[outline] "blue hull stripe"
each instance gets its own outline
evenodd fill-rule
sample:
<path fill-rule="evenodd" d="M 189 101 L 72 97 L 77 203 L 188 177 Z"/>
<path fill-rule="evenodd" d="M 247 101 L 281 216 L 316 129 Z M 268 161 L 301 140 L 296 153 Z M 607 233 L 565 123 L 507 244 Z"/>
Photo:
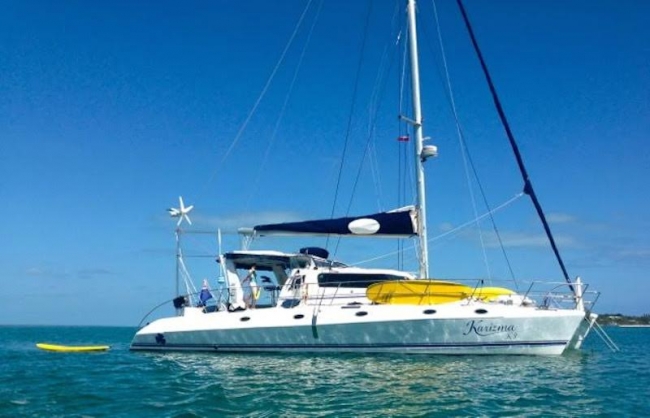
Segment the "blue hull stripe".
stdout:
<path fill-rule="evenodd" d="M 291 349 L 296 350 L 305 349 L 309 350 L 328 349 L 413 349 L 440 348 L 481 348 L 504 347 L 526 347 L 530 346 L 535 347 L 562 346 L 566 345 L 569 341 L 524 341 L 520 342 L 502 342 L 480 343 L 433 343 L 393 344 L 389 343 L 383 344 L 319 344 L 315 345 L 303 344 L 181 344 L 133 343 L 130 349 L 196 349 L 207 350 L 211 349 L 218 350 L 264 350 Z"/>

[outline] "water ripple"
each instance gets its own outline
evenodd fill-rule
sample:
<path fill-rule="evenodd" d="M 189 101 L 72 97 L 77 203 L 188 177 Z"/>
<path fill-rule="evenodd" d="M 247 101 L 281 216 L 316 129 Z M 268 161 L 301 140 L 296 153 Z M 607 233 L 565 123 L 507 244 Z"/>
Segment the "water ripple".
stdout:
<path fill-rule="evenodd" d="M 645 353 L 650 341 L 648 330 L 627 330 L 638 334 L 618 334 L 624 351 L 615 356 L 594 343 L 584 353 L 560 357 L 471 357 L 324 355 L 256 355 L 171 353 L 167 354 L 135 353 L 127 351 L 132 329 L 63 328 L 37 329 L 0 328 L 0 374 L 12 377 L 11 384 L 0 385 L 0 416 L 98 417 L 103 416 L 129 417 L 134 416 L 179 417 L 229 416 L 254 417 L 290 416 L 309 417 L 351 416 L 360 417 L 392 416 L 399 417 L 478 416 L 542 417 L 636 415 L 648 408 L 647 388 L 650 383 L 650 361 Z M 114 346 L 110 352 L 91 354 L 59 354 L 40 351 L 33 347 L 37 337 L 42 340 L 66 343 L 106 342 Z"/>

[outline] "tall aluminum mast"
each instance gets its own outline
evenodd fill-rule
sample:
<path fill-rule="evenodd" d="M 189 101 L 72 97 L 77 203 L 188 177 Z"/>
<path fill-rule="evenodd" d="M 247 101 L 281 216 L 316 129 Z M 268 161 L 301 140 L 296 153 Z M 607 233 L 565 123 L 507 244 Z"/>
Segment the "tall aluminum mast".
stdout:
<path fill-rule="evenodd" d="M 407 13 L 408 11 L 409 33 L 409 43 L 411 70 L 413 117 L 412 123 L 414 128 L 415 144 L 415 161 L 417 185 L 417 206 L 418 228 L 420 257 L 419 276 L 422 278 L 427 278 L 429 269 L 428 254 L 428 244 L 426 218 L 426 206 L 425 183 L 423 162 L 426 157 L 423 153 L 422 115 L 421 108 L 418 52 L 417 39 L 415 0 L 408 0 Z"/>

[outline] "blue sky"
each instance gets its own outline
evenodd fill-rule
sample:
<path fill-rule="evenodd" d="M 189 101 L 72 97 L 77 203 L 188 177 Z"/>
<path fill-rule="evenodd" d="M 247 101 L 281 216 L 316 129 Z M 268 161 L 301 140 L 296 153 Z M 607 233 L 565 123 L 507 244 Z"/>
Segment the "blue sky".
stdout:
<path fill-rule="evenodd" d="M 6 1 L 0 16 L 0 197 L 1 237 L 0 324 L 135 325 L 150 308 L 174 295 L 174 223 L 164 210 L 176 204 L 179 193 L 194 206 L 194 230 L 233 229 L 255 223 L 329 217 L 349 120 L 348 148 L 335 215 L 345 216 L 372 120 L 373 159 L 366 160 L 349 210 L 360 215 L 411 201 L 397 199 L 398 112 L 399 52 L 382 67 L 382 55 L 394 47 L 397 24 L 391 20 L 400 1 L 374 2 L 368 18 L 367 2 L 333 1 L 311 3 L 282 64 L 240 137 L 239 131 L 262 92 L 308 1 L 82 2 Z M 650 177 L 650 29 L 647 24 L 650 3 L 638 1 L 466 1 L 466 7 L 542 204 L 551 220 L 569 271 L 602 292 L 597 312 L 648 313 L 650 255 L 648 181 Z M 461 125 L 491 206 L 497 206 L 521 191 L 521 181 L 454 1 L 436 3 Z M 455 127 L 446 96 L 431 1 L 420 1 L 421 51 L 425 132 L 441 150 L 439 159 L 427 163 L 430 237 L 435 237 L 474 218 Z M 523 197 L 494 215 L 518 279 L 542 279 L 563 280 L 529 201 Z M 475 227 L 431 244 L 431 274 L 441 278 L 474 278 L 488 275 Z M 336 257 L 352 263 L 394 250 L 397 243 L 350 240 L 341 243 Z M 491 276 L 496 279 L 510 277 L 488 223 L 482 223 Z M 185 237 L 186 253 L 205 256 L 216 254 L 216 238 L 210 234 Z M 208 256 L 187 261 L 197 285 L 203 277 L 217 278 L 216 265 Z M 324 241 L 266 240 L 255 247 L 289 250 Z M 367 37 L 352 118 L 352 95 L 367 18 Z M 379 73 L 386 82 L 379 101 L 372 101 Z M 223 249 L 237 249 L 238 237 L 226 235 Z M 395 257 L 380 260 L 380 266 L 396 267 Z M 316 17 L 310 40 L 301 62 L 302 51 Z"/>

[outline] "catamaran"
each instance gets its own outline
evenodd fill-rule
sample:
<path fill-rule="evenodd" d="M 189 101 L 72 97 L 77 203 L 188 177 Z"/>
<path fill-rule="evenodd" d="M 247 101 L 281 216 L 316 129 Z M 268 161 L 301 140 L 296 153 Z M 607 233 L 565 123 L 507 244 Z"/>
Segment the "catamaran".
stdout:
<path fill-rule="evenodd" d="M 408 0 L 407 11 L 413 114 L 408 120 L 413 129 L 417 191 L 417 204 L 386 212 L 358 216 L 263 225 L 239 230 L 246 242 L 243 249 L 221 254 L 218 259 L 225 285 L 215 304 L 208 306 L 206 302 L 212 295 L 196 298 L 179 294 L 173 301 L 176 315 L 155 320 L 138 330 L 130 346 L 131 350 L 234 352 L 347 352 L 382 353 L 558 355 L 579 348 L 598 318 L 591 310 L 598 293 L 589 292 L 579 278 L 571 280 L 566 271 L 513 139 L 511 143 L 525 181 L 524 192 L 531 197 L 544 225 L 563 272 L 565 281 L 544 286 L 536 283 L 524 291 L 490 286 L 482 280 L 455 281 L 429 279 L 424 163 L 437 155 L 437 147 L 424 144 L 420 90 L 415 0 Z M 416 237 L 419 265 L 417 275 L 402 270 L 355 267 L 333 260 L 325 248 L 307 247 L 294 252 L 250 250 L 250 242 L 257 238 L 271 235 L 386 237 Z M 190 208 L 178 210 L 171 215 L 186 216 Z"/>

